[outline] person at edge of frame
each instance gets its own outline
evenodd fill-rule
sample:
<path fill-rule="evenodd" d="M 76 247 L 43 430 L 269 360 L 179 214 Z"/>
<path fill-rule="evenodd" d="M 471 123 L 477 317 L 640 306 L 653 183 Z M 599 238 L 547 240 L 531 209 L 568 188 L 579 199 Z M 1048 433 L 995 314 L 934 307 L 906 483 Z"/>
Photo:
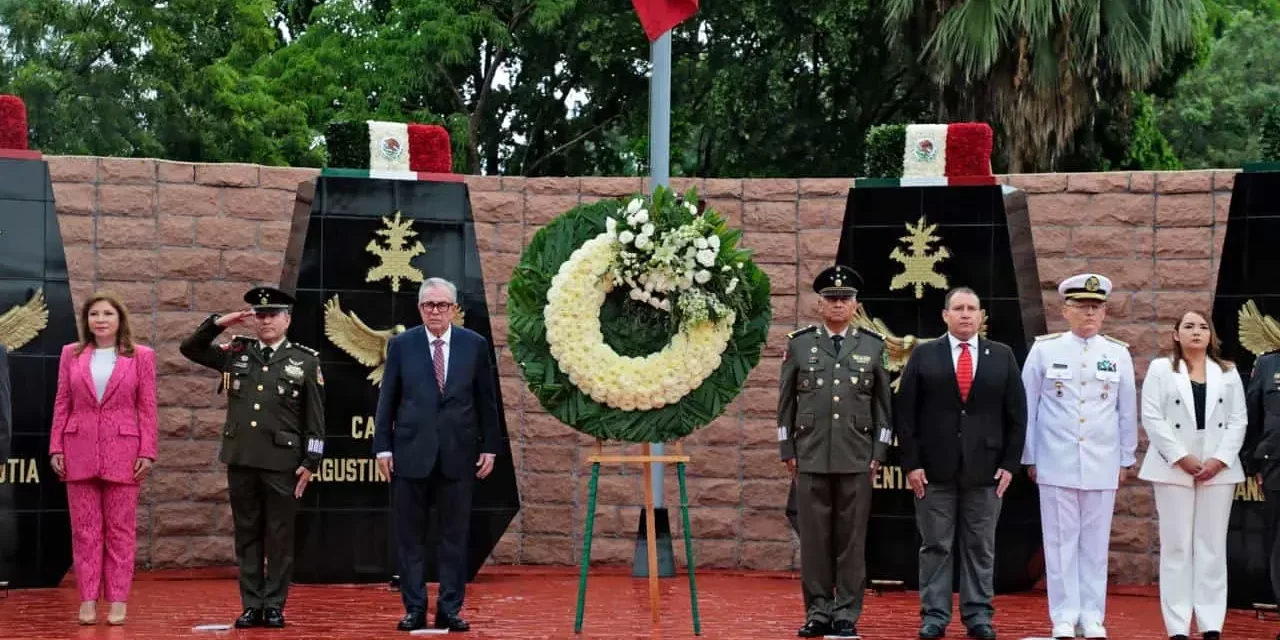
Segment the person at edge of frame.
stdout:
<path fill-rule="evenodd" d="M 971 288 L 957 286 L 946 293 L 942 315 L 948 331 L 945 336 L 920 344 L 912 353 L 900 377 L 894 412 L 902 466 L 915 499 L 916 522 L 921 538 L 919 565 L 921 620 L 918 637 L 926 639 L 942 638 L 952 616 L 953 568 L 959 555 L 960 616 L 969 638 L 995 640 L 994 605 L 995 538 L 1004 495 L 1021 466 L 1019 461 L 1025 436 L 1027 414 L 1020 368 L 1009 346 L 980 336 L 983 314 L 980 299 Z"/>
<path fill-rule="evenodd" d="M 1083 637 L 1093 639 L 1106 638 L 1105 617 L 1109 548 L 1116 491 L 1128 479 L 1135 461 L 1138 438 L 1135 373 L 1128 344 L 1100 333 L 1112 282 L 1100 274 L 1086 273 L 1065 278 L 1058 286 L 1069 331 L 1036 337 L 1022 369 L 1029 417 L 1022 461 L 1030 478 L 1038 484 L 1051 634 L 1056 639 Z"/>
<path fill-rule="evenodd" d="M 891 424 L 891 394 L 883 336 L 849 325 L 858 307 L 856 296 L 861 277 L 848 266 L 836 265 L 823 270 L 814 280 L 812 289 L 820 295 L 819 311 L 823 324 L 791 332 L 781 368 L 777 434 L 782 460 L 796 478 L 803 595 L 807 621 L 797 632 L 798 637 L 857 636 L 856 625 L 862 611 L 866 569 L 865 540 L 871 505 L 872 475 L 877 472 L 893 439 Z"/>
<path fill-rule="evenodd" d="M 1280 604 L 1280 351 L 1272 351 L 1259 356 L 1254 362 L 1246 393 L 1248 424 L 1242 462 L 1248 475 L 1253 477 L 1263 492 L 1266 517 L 1266 538 L 1270 541 L 1269 554 L 1269 574 L 1275 601 Z M 1280 632 L 1275 639 L 1280 640 Z"/>
<path fill-rule="evenodd" d="M 235 628 L 285 627 L 284 610 L 294 562 L 294 533 L 299 501 L 322 458 L 324 446 L 324 382 L 316 350 L 286 339 L 294 298 L 273 287 L 257 287 L 244 294 L 250 309 L 209 316 L 180 346 L 181 353 L 192 361 L 221 372 L 219 391 L 227 394 L 227 411 L 219 460 L 226 465 L 239 571 L 239 588 L 244 612 L 234 621 Z M 212 344 L 220 333 L 253 319 L 254 337 L 235 335 L 228 343 Z"/>

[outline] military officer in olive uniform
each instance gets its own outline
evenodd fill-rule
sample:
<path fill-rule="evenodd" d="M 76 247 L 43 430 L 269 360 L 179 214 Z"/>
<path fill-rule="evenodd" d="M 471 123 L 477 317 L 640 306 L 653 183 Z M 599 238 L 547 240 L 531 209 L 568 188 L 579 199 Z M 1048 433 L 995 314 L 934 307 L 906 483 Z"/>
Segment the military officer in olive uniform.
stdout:
<path fill-rule="evenodd" d="M 865 538 L 871 503 L 872 474 L 878 471 L 893 438 L 890 413 L 891 393 L 885 363 L 884 338 L 878 334 L 849 326 L 858 306 L 856 295 L 860 276 L 848 266 L 835 265 L 819 273 L 812 286 L 821 297 L 819 311 L 824 326 L 803 328 L 790 334 L 781 370 L 777 432 L 782 460 L 797 477 L 798 530 L 801 548 L 802 589 L 806 610 L 806 623 L 798 631 L 799 637 L 856 636 L 856 624 L 862 610 L 865 576 Z"/>
<path fill-rule="evenodd" d="M 1264 491 L 1267 524 L 1266 535 L 1269 542 L 1269 571 L 1275 600 L 1280 603 L 1280 352 L 1273 351 L 1260 356 L 1254 363 L 1246 394 L 1246 404 L 1248 416 L 1247 439 L 1242 456 L 1243 465 Z M 1280 633 L 1275 637 L 1280 640 Z"/>
<path fill-rule="evenodd" d="M 323 454 L 325 432 L 323 382 L 317 351 L 288 340 L 285 335 L 291 320 L 292 296 L 271 287 L 259 287 L 248 292 L 244 298 L 252 309 L 211 316 L 180 346 L 181 353 L 190 360 L 221 372 L 219 391 L 227 394 L 227 412 L 219 460 L 226 464 L 239 570 L 239 585 L 244 611 L 234 624 L 240 628 L 262 626 L 279 628 L 285 625 L 283 613 L 293 568 L 294 526 L 298 503 Z M 223 331 L 253 317 L 256 337 L 235 336 L 227 343 L 214 346 L 213 341 Z"/>

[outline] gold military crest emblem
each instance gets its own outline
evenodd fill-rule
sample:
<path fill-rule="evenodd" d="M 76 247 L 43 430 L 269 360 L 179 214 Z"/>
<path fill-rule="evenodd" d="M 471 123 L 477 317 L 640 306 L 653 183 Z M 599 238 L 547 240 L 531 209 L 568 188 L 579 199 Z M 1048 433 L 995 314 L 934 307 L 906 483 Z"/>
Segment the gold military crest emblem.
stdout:
<path fill-rule="evenodd" d="M 48 324 L 49 313 L 45 300 L 42 289 L 37 289 L 26 303 L 15 305 L 0 316 L 0 344 L 10 351 L 16 351 L 26 345 L 38 335 Z"/>
<path fill-rule="evenodd" d="M 412 229 L 413 219 L 403 220 L 400 212 L 396 212 L 394 220 L 383 216 L 382 221 L 386 228 L 377 230 L 375 234 L 386 237 L 386 247 L 380 246 L 376 240 L 371 240 L 366 247 L 367 251 L 380 259 L 381 263 L 370 269 L 366 275 L 366 282 L 373 282 L 389 278 L 392 292 L 399 292 L 401 281 L 422 282 L 425 274 L 410 264 L 413 258 L 426 252 L 420 241 L 415 241 L 411 247 L 407 241 L 418 234 Z"/>
<path fill-rule="evenodd" d="M 923 298 L 924 287 L 928 286 L 944 290 L 948 288 L 947 278 L 936 271 L 937 263 L 950 257 L 950 251 L 945 247 L 939 247 L 935 250 L 930 249 L 931 244 L 942 239 L 934 234 L 938 224 L 926 225 L 925 217 L 921 216 L 916 225 L 905 224 L 909 235 L 901 237 L 900 241 L 906 243 L 908 253 L 899 248 L 894 248 L 889 257 L 903 265 L 904 270 L 892 279 L 889 288 L 893 290 L 903 289 L 909 286 L 914 286 L 916 299 Z"/>
<path fill-rule="evenodd" d="M 389 328 L 379 329 L 368 326 L 354 311 L 346 311 L 342 308 L 339 296 L 335 294 L 324 306 L 324 331 L 328 340 L 361 364 L 372 369 L 366 378 L 376 386 L 380 386 L 384 372 L 387 345 L 392 337 L 406 331 L 406 326 L 398 324 Z M 416 241 L 409 247 L 408 240 L 418 234 L 412 228 L 413 219 L 403 219 L 399 211 L 394 218 L 382 217 L 384 227 L 374 233 L 386 238 L 386 247 L 380 246 L 376 238 L 367 245 L 366 250 L 381 259 L 381 264 L 369 270 L 366 276 L 367 283 L 387 279 L 392 292 L 399 292 L 401 280 L 420 282 L 425 279 L 424 274 L 410 264 L 411 259 L 426 252 L 421 242 Z M 459 306 L 452 321 L 455 326 L 464 326 L 466 313 Z"/>
<path fill-rule="evenodd" d="M 1253 300 L 1247 300 L 1238 311 L 1238 338 L 1241 345 L 1256 356 L 1260 356 L 1273 351 L 1280 350 L 1280 324 L 1270 316 L 1263 314 Z"/>

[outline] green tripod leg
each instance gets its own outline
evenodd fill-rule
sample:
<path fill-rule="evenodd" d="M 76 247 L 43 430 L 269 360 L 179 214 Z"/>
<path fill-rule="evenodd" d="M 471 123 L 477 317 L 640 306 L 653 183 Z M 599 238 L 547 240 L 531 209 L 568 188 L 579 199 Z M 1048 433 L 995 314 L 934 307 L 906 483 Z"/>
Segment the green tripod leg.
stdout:
<path fill-rule="evenodd" d="M 694 635 L 700 635 L 700 618 L 698 608 L 698 604 L 695 573 L 694 557 L 691 538 L 685 470 L 685 463 L 679 462 L 677 468 L 681 501 L 681 510 L 683 522 L 682 528 L 686 552 L 686 559 L 690 590 L 691 608 L 694 631 Z"/>
<path fill-rule="evenodd" d="M 600 462 L 592 464 L 592 473 L 589 483 L 589 492 L 587 513 L 581 562 L 574 632 L 581 633 L 583 623 L 589 561 L 595 516 Z M 687 513 L 686 515 L 686 528 L 687 526 Z"/>

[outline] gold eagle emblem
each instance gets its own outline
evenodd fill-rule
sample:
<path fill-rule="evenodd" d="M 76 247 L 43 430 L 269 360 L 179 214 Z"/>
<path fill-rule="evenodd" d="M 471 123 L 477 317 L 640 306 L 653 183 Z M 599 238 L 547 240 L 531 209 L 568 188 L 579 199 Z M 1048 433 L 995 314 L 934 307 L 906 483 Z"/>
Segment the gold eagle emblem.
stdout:
<path fill-rule="evenodd" d="M 7 311 L 0 315 L 0 344 L 4 345 L 9 351 L 16 351 L 24 346 L 37 336 L 41 331 L 47 327 L 49 314 L 42 289 L 37 289 L 25 304 L 16 305 Z"/>
<path fill-rule="evenodd" d="M 366 378 L 376 386 L 380 386 L 384 374 L 387 346 L 391 338 L 407 330 L 404 326 L 398 324 L 388 329 L 372 329 L 353 312 L 344 311 L 340 306 L 339 296 L 335 294 L 325 305 L 324 314 L 325 334 L 330 341 L 362 365 L 373 368 Z M 454 326 L 462 326 L 464 322 L 464 313 L 460 308 L 456 313 L 453 322 Z"/>
<path fill-rule="evenodd" d="M 1253 300 L 1247 300 L 1238 312 L 1238 336 L 1240 344 L 1256 356 L 1260 356 L 1273 351 L 1280 350 L 1280 324 L 1270 316 L 1262 314 Z"/>
<path fill-rule="evenodd" d="M 863 306 L 852 318 L 852 324 L 859 329 L 873 331 L 884 337 L 885 347 L 888 356 L 885 368 L 892 373 L 900 373 L 904 368 L 914 350 L 921 345 L 937 338 L 921 338 L 910 334 L 900 337 L 894 334 L 881 319 L 872 317 Z M 979 328 L 979 335 L 986 337 L 988 329 L 988 314 L 984 308 Z M 900 379 L 895 379 L 891 386 L 896 392 Z"/>

